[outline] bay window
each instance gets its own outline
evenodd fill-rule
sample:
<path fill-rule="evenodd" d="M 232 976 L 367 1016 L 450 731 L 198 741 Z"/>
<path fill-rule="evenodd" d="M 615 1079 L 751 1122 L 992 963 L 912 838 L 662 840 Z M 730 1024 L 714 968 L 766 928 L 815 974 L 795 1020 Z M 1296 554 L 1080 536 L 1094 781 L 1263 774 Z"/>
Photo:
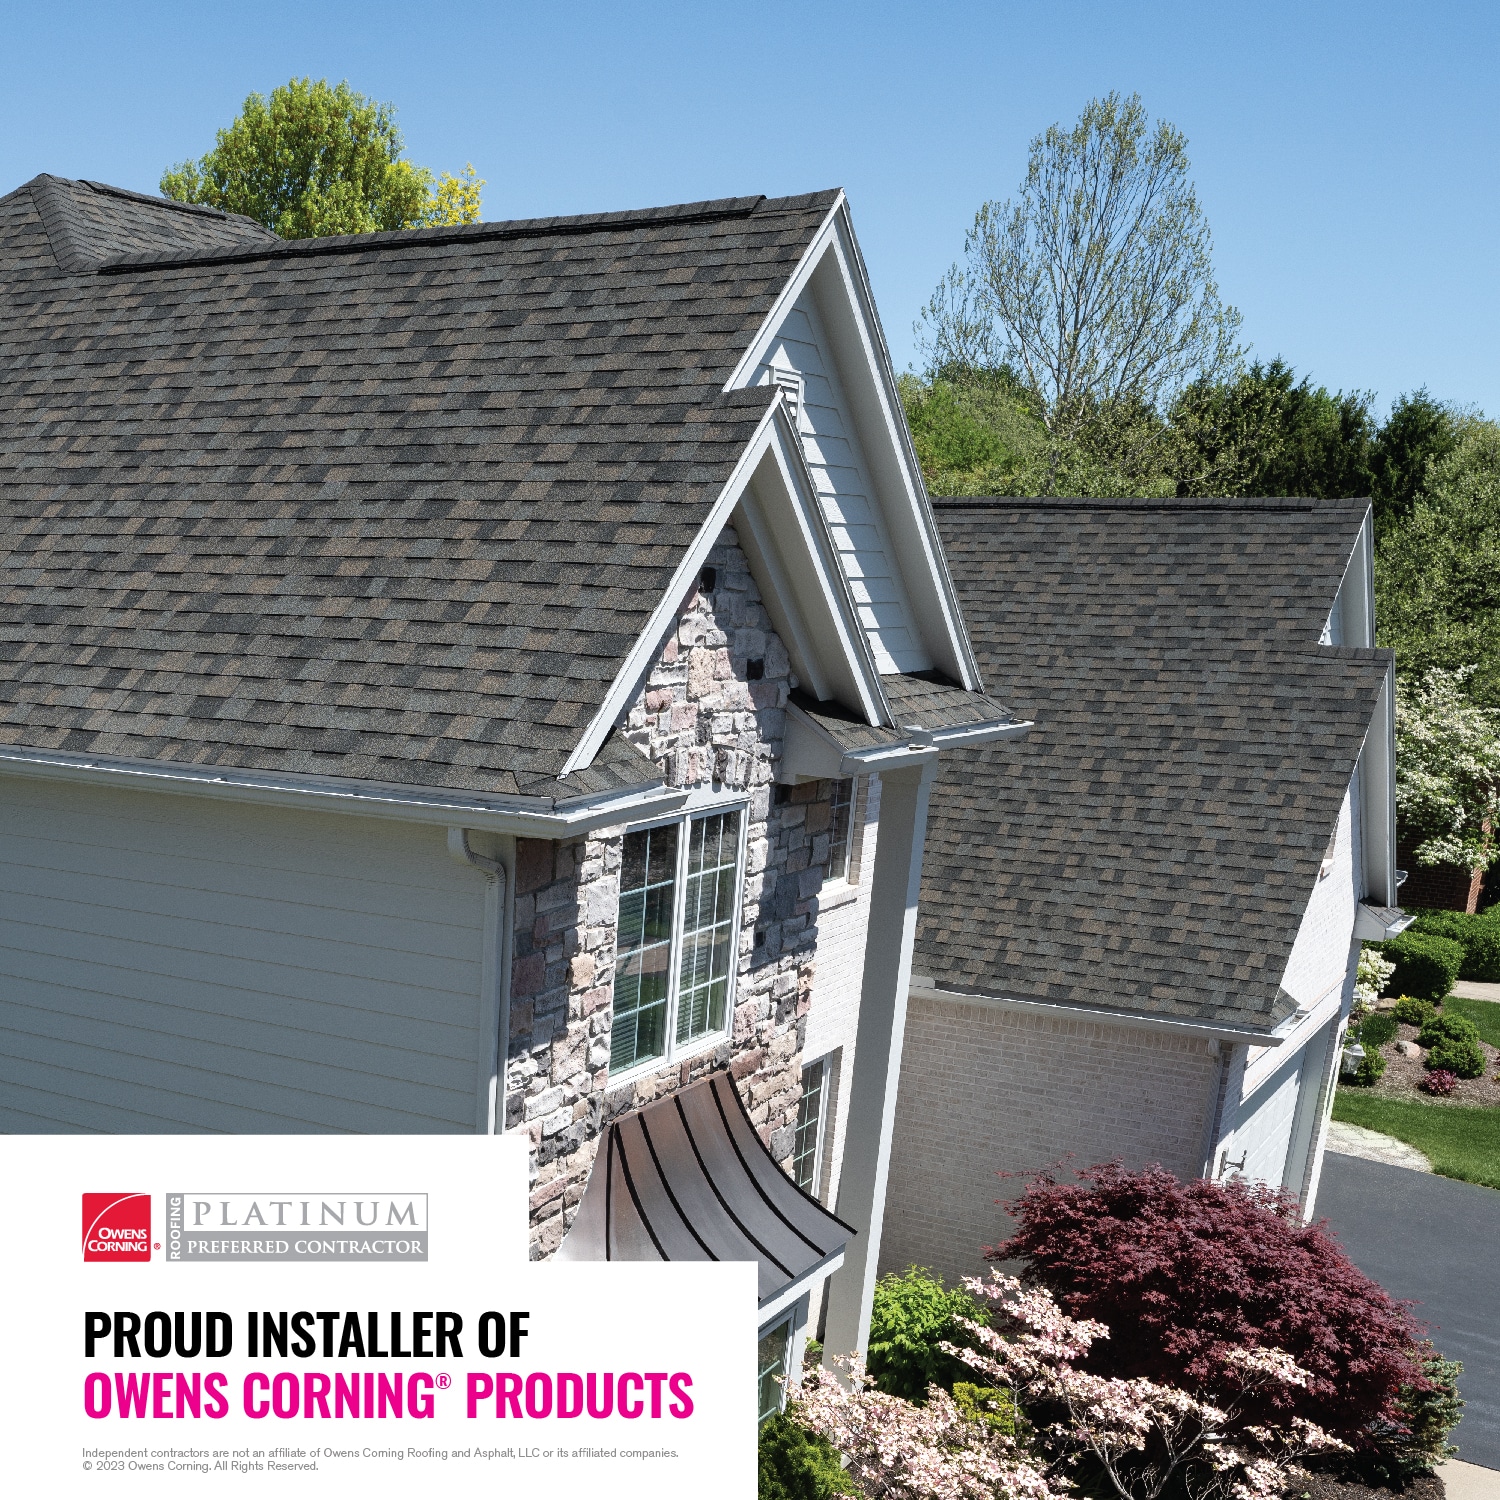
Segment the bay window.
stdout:
<path fill-rule="evenodd" d="M 626 833 L 623 841 L 610 1071 L 614 1076 L 672 1056 L 727 1031 L 737 947 L 737 922 L 742 861 L 743 811 L 720 810 Z"/>

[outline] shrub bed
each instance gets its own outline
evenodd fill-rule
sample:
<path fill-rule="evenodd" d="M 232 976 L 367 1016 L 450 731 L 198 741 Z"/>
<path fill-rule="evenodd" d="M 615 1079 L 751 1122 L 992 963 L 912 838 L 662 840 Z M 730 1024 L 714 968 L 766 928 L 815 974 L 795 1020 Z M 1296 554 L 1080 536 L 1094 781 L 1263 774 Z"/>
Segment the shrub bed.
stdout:
<path fill-rule="evenodd" d="M 1132 1173 L 1112 1163 L 1083 1170 L 1078 1184 L 1063 1184 L 1041 1173 L 1009 1209 L 1019 1222 L 1011 1239 L 987 1252 L 992 1259 L 1021 1259 L 1028 1279 L 1050 1290 L 1070 1316 L 1105 1322 L 1112 1337 L 1093 1346 L 1086 1366 L 1102 1375 L 1148 1378 L 1203 1392 L 1214 1399 L 1239 1400 L 1243 1389 L 1228 1350 L 1266 1347 L 1284 1350 L 1312 1375 L 1307 1388 L 1281 1388 L 1264 1397 L 1266 1421 L 1299 1416 L 1318 1423 L 1359 1450 L 1374 1451 L 1403 1420 L 1403 1387 L 1424 1392 L 1428 1384 L 1416 1351 L 1421 1331 L 1407 1310 L 1358 1270 L 1320 1225 L 1302 1225 L 1297 1204 L 1283 1193 L 1244 1183 L 1183 1182 L 1159 1166 Z"/>
<path fill-rule="evenodd" d="M 1464 954 L 1458 978 L 1483 982 L 1500 982 L 1500 906 L 1478 914 L 1444 911 L 1432 911 L 1420 913 L 1403 935 L 1433 936 L 1459 942 Z"/>
<path fill-rule="evenodd" d="M 1397 965 L 1387 984 L 1387 992 L 1438 1002 L 1450 993 L 1464 965 L 1465 950 L 1458 942 L 1445 937 L 1413 933 L 1409 931 L 1380 945 L 1385 958 Z"/>

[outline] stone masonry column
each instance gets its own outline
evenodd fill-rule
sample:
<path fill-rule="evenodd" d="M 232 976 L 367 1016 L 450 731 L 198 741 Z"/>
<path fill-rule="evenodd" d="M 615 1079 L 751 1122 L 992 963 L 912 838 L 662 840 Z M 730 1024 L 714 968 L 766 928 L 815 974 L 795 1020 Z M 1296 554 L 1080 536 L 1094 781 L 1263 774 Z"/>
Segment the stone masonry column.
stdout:
<path fill-rule="evenodd" d="M 840 1180 L 835 1213 L 858 1231 L 847 1246 L 843 1266 L 829 1279 L 824 1344 L 826 1361 L 866 1347 L 877 1270 L 915 935 L 929 797 L 936 770 L 936 753 L 924 762 L 881 773 L 879 831 L 871 891 L 863 977 Z"/>

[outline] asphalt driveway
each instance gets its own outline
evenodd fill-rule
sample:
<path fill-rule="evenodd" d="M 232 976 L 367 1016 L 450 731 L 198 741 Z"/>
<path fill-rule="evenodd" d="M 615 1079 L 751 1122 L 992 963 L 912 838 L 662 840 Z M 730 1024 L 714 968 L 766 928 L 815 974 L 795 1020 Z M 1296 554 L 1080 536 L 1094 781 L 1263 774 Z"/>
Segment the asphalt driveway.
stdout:
<path fill-rule="evenodd" d="M 1433 1342 L 1446 1357 L 1464 1362 L 1459 1390 L 1466 1404 L 1462 1420 L 1452 1437 L 1464 1461 L 1500 1470 L 1500 1220 L 1500 1191 L 1331 1152 L 1325 1157 L 1316 1214 L 1328 1219 L 1353 1262 L 1395 1296 L 1415 1300 L 1414 1314 L 1428 1323 Z"/>

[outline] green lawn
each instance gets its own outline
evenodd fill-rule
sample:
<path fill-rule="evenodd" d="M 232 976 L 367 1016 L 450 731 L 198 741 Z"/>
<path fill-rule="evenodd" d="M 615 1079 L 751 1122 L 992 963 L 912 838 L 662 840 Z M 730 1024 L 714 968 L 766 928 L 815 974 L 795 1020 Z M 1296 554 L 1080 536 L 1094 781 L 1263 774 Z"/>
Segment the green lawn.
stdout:
<path fill-rule="evenodd" d="M 1474 1022 L 1483 1040 L 1492 1046 L 1500 1048 L 1500 1003 L 1464 998 L 1451 994 L 1443 1003 L 1444 1012 L 1463 1016 Z"/>
<path fill-rule="evenodd" d="M 1417 1148 L 1428 1157 L 1439 1174 L 1500 1189 L 1500 1107 L 1452 1106 L 1379 1098 L 1357 1089 L 1339 1088 L 1335 1096 L 1333 1118 L 1392 1136 Z M 1488 1010 L 1500 1013 L 1500 1005 L 1454 1000 L 1451 996 L 1446 1006 L 1485 1004 Z"/>

